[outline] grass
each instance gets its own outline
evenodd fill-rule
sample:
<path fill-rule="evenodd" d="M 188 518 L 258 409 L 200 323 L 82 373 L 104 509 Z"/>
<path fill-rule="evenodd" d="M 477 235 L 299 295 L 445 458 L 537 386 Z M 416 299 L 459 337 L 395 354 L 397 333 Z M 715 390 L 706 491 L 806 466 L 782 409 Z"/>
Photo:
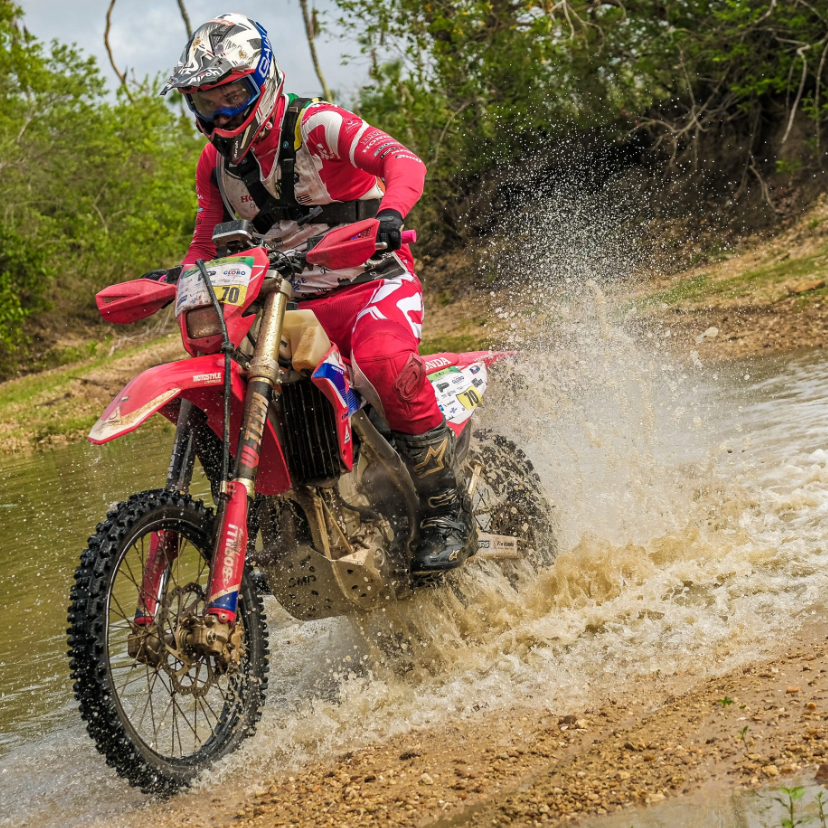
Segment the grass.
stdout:
<path fill-rule="evenodd" d="M 828 244 L 811 254 L 797 258 L 779 257 L 767 264 L 751 268 L 728 278 L 714 279 L 710 273 L 703 273 L 681 280 L 667 289 L 653 293 L 632 303 L 640 308 L 657 307 L 662 305 L 690 307 L 750 297 L 756 305 L 768 305 L 790 296 L 784 285 L 808 279 L 828 277 Z M 814 299 L 828 294 L 828 286 L 796 296 L 795 301 L 802 308 Z"/>
<path fill-rule="evenodd" d="M 3 409 L 9 406 L 28 402 L 48 390 L 57 393 L 63 389 L 79 375 L 103 366 L 115 358 L 125 357 L 158 347 L 160 342 L 165 341 L 170 337 L 165 337 L 160 340 L 151 340 L 131 348 L 119 350 L 113 358 L 103 354 L 41 373 L 32 374 L 0 384 L 0 417 Z"/>
<path fill-rule="evenodd" d="M 102 347 L 78 350 L 81 357 L 86 353 L 86 358 L 72 364 L 19 378 L 0 384 L 0 433 L 3 451 L 14 451 L 56 437 L 88 432 L 102 411 L 101 397 L 110 396 L 108 391 L 98 392 L 93 401 L 80 392 L 73 381 L 90 376 L 97 370 L 108 365 L 114 360 L 158 349 L 169 337 L 148 341 L 117 352 L 113 358 Z"/>
<path fill-rule="evenodd" d="M 425 355 L 447 352 L 457 353 L 469 351 L 487 350 L 491 345 L 486 338 L 472 334 L 440 336 L 423 340 L 420 347 L 420 354 Z"/>

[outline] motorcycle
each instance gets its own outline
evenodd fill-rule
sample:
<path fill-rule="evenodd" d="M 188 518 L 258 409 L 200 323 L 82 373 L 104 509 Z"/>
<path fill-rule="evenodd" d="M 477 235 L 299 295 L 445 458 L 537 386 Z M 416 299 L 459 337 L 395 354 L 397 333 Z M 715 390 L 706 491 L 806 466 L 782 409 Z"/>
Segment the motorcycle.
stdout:
<path fill-rule="evenodd" d="M 254 236 L 246 220 L 218 225 L 214 237 L 219 258 L 184 271 L 175 283 L 139 279 L 108 287 L 97 295 L 98 309 L 109 322 L 127 323 L 146 318 L 172 302 L 188 358 L 153 367 L 128 382 L 90 431 L 89 441 L 100 446 L 135 430 L 157 413 L 176 425 L 165 487 L 135 494 L 110 510 L 83 551 L 71 593 L 68 636 L 70 664 L 80 713 L 99 751 L 121 776 L 148 792 L 173 793 L 256 731 L 268 689 L 269 649 L 262 594 L 271 593 L 288 613 L 302 621 L 375 613 L 430 583 L 410 572 L 411 551 L 418 538 L 418 501 L 411 478 L 397 453 L 375 389 L 329 339 L 312 312 L 291 301 L 292 283 L 307 267 L 354 268 L 383 256 L 376 219 L 367 219 L 310 240 L 305 252 L 282 252 Z M 529 459 L 506 438 L 482 431 L 472 439 L 471 420 L 486 391 L 489 367 L 508 356 L 504 351 L 430 355 L 424 365 L 442 411 L 456 435 L 477 522 L 479 552 L 468 560 L 492 560 L 519 579 L 523 560 L 538 565 L 549 561 L 554 551 L 549 508 Z M 196 457 L 210 482 L 216 511 L 189 493 Z M 417 233 L 406 231 L 404 241 L 414 243 Z"/>

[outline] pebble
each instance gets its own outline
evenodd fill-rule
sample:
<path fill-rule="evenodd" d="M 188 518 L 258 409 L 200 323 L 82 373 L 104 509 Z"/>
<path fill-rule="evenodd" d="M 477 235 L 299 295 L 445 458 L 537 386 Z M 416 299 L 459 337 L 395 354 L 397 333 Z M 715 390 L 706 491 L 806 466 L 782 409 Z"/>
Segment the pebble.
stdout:
<path fill-rule="evenodd" d="M 428 786 L 435 784 L 433 778 L 425 771 L 420 778 L 420 783 Z"/>
<path fill-rule="evenodd" d="M 792 685 L 787 687 L 786 692 L 786 693 L 791 694 L 799 693 L 802 687 L 798 686 L 794 686 Z"/>

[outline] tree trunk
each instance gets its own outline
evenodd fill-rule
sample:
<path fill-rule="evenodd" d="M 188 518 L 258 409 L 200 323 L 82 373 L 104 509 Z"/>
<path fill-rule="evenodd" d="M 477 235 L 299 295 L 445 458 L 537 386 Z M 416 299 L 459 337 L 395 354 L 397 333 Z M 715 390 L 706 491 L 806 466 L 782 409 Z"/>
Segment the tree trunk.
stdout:
<path fill-rule="evenodd" d="M 115 63 L 111 48 L 109 41 L 109 34 L 111 27 L 111 16 L 116 0 L 111 0 L 106 16 L 106 25 L 104 35 L 104 41 L 108 56 L 112 67 L 124 88 L 127 96 L 132 103 L 134 103 L 133 97 L 128 87 L 126 79 L 126 72 L 122 73 L 117 67 Z"/>
<path fill-rule="evenodd" d="M 307 0 L 300 0 L 305 26 L 308 41 L 313 64 L 318 78 L 321 84 L 324 96 L 327 101 L 332 101 L 332 95 L 324 77 L 320 66 L 315 46 L 315 33 L 311 17 L 309 13 Z"/>
<path fill-rule="evenodd" d="M 184 0 L 177 0 L 181 15 L 187 32 L 188 38 L 192 38 L 193 31 L 191 25 L 190 19 L 185 6 Z"/>

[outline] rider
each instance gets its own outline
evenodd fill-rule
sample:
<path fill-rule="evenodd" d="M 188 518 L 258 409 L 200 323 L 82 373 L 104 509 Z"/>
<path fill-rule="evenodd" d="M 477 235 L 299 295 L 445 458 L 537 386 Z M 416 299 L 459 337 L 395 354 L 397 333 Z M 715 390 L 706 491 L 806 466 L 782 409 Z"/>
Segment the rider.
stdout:
<path fill-rule="evenodd" d="M 439 408 L 418 350 L 423 320 L 422 291 L 408 246 L 400 243 L 404 218 L 422 194 L 426 168 L 421 160 L 399 142 L 347 110 L 324 101 L 303 99 L 283 92 L 284 76 L 274 60 L 268 35 L 262 26 L 240 13 L 222 14 L 199 27 L 190 39 L 162 94 L 178 88 L 208 140 L 196 168 L 198 212 L 193 239 L 183 267 L 216 257 L 212 228 L 237 216 L 249 220 L 260 235 L 284 251 L 302 250 L 307 240 L 334 227 L 375 216 L 380 222 L 378 241 L 386 243 L 388 253 L 360 268 L 333 272 L 317 266 L 294 280 L 294 297 L 304 309 L 312 309 L 331 340 L 350 360 L 358 385 L 364 387 L 391 427 L 395 446 L 410 472 L 420 499 L 420 540 L 411 567 L 415 573 L 457 568 L 475 550 L 476 540 L 470 501 L 456 453 L 456 441 Z M 300 223 L 316 207 L 313 217 Z"/>

